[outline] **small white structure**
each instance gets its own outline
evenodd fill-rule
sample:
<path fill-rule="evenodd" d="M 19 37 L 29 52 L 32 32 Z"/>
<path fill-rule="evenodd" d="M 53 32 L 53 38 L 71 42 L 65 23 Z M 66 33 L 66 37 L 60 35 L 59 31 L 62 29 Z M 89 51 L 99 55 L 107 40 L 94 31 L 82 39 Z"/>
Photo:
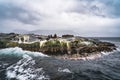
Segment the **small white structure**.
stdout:
<path fill-rule="evenodd" d="M 91 43 L 92 42 L 84 41 L 82 42 L 81 43 L 81 44 L 90 45 Z"/>
<path fill-rule="evenodd" d="M 30 37 L 27 35 L 23 35 L 24 43 L 29 42 Z"/>
<path fill-rule="evenodd" d="M 28 43 L 30 39 L 31 38 L 27 35 L 20 35 L 18 39 L 18 43 Z"/>
<path fill-rule="evenodd" d="M 21 44 L 22 42 L 21 37 L 19 37 L 18 43 Z"/>
<path fill-rule="evenodd" d="M 46 40 L 42 40 L 44 41 L 40 41 L 40 49 L 43 45 L 44 47 L 44 44 L 48 41 Z"/>

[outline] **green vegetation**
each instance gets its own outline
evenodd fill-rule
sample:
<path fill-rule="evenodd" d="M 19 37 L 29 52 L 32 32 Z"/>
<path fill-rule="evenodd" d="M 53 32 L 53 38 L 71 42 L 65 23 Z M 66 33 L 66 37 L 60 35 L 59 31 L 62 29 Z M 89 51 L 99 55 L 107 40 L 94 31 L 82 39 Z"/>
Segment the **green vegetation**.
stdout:
<path fill-rule="evenodd" d="M 61 47 L 67 47 L 67 44 L 65 42 L 61 42 Z"/>
<path fill-rule="evenodd" d="M 71 46 L 74 47 L 79 47 L 79 43 L 81 43 L 77 40 L 76 40 L 72 42 L 71 41 Z"/>
<path fill-rule="evenodd" d="M 4 48 L 15 47 L 19 47 L 23 49 L 24 50 L 36 51 L 40 51 L 38 50 L 40 49 L 39 42 L 36 42 L 31 44 L 27 44 L 21 43 L 23 44 L 18 44 L 17 42 L 13 42 L 4 40 L 0 40 L 0 48 Z"/>
<path fill-rule="evenodd" d="M 6 48 L 7 47 L 7 43 L 9 43 L 9 41 L 5 40 L 0 40 L 0 48 Z"/>
<path fill-rule="evenodd" d="M 17 45 L 20 47 L 24 50 L 36 51 L 40 51 L 38 50 L 40 49 L 39 42 L 34 42 L 36 43 L 28 44 L 24 44 L 24 43 Z"/>
<path fill-rule="evenodd" d="M 10 42 L 5 45 L 8 47 L 14 47 L 18 46 L 18 43 L 16 42 Z"/>
<path fill-rule="evenodd" d="M 52 47 L 61 47 L 61 45 L 59 41 L 58 40 L 50 41 L 52 40 L 48 41 L 45 43 L 45 46 Z"/>

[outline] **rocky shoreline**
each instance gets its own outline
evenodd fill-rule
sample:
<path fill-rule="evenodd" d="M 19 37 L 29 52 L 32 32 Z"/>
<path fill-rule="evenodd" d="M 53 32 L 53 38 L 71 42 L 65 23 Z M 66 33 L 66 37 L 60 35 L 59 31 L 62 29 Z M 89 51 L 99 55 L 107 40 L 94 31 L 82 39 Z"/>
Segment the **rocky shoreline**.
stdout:
<path fill-rule="evenodd" d="M 107 42 L 103 42 L 99 41 L 100 42 L 97 42 L 91 45 L 78 45 L 80 46 L 71 45 L 69 49 L 66 47 L 62 48 L 64 47 L 50 47 L 46 46 L 41 49 L 40 48 L 40 52 L 42 52 L 50 56 L 52 56 L 56 58 L 67 59 L 75 60 L 82 59 L 87 59 L 87 57 L 101 54 L 101 52 L 111 52 L 115 50 L 116 50 L 116 46 L 112 43 Z"/>
<path fill-rule="evenodd" d="M 9 39 L 5 40 L 4 38 L 1 38 L 0 42 L 0 46 L 1 50 L 3 48 L 15 47 L 19 47 L 23 49 L 24 50 L 32 51 L 37 52 L 41 52 L 50 56 L 51 56 L 63 59 L 79 59 L 89 57 L 91 55 L 96 55 L 101 53 L 102 52 L 110 52 L 114 50 L 116 50 L 116 48 L 115 44 L 108 42 L 104 42 L 94 39 L 87 38 L 81 37 L 76 37 L 72 35 L 65 35 L 62 37 L 57 37 L 57 35 L 53 36 L 55 37 L 51 37 L 49 36 L 45 39 L 40 38 L 39 40 L 31 42 L 27 42 L 19 43 L 19 41 L 7 40 Z M 13 40 L 15 36 L 16 39 L 15 35 L 17 34 L 14 34 Z M 27 41 L 25 40 L 24 39 L 23 37 L 23 40 L 24 41 Z M 18 37 L 18 34 L 17 35 Z M 28 36 L 27 37 L 28 39 Z"/>
<path fill-rule="evenodd" d="M 116 46 L 114 44 L 110 43 L 102 42 L 103 43 L 100 42 L 101 47 L 100 45 L 99 47 L 97 46 L 92 47 L 94 46 L 86 46 L 77 48 L 73 47 L 72 46 L 70 50 L 67 49 L 67 47 L 62 48 L 60 47 L 50 47 L 46 46 L 42 48 L 39 49 L 35 48 L 30 48 L 32 49 L 28 48 L 29 49 L 25 48 L 20 47 L 24 50 L 33 51 L 41 52 L 50 56 L 61 59 L 65 59 L 76 60 L 82 59 L 87 60 L 88 58 L 86 57 L 93 56 L 97 55 L 96 58 L 102 53 L 100 52 L 113 52 L 111 51 L 116 50 Z"/>

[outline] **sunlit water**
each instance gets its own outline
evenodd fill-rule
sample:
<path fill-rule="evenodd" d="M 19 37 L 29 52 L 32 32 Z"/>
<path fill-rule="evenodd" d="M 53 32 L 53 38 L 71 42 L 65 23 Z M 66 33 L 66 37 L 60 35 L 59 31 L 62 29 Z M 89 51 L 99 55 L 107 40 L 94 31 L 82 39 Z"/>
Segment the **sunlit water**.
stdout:
<path fill-rule="evenodd" d="M 24 51 L 20 48 L 17 47 L 15 48 L 1 49 L 0 52 L 0 80 L 120 80 L 120 43 L 119 39 L 101 39 L 104 41 L 109 41 L 115 43 L 117 47 L 118 47 L 116 51 L 109 53 L 102 53 L 102 56 L 93 60 L 94 59 L 84 60 L 65 60 L 53 58 L 48 56 L 41 53 L 36 52 Z"/>

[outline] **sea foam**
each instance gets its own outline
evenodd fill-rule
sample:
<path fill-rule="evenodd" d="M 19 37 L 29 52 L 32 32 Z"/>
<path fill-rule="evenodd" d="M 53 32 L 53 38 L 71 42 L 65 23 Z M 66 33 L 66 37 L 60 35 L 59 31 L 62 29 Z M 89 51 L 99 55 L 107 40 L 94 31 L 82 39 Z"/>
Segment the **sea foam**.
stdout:
<path fill-rule="evenodd" d="M 63 69 L 62 69 L 60 66 L 58 69 L 59 72 L 69 73 L 73 73 L 68 69 L 67 68 Z"/>
<path fill-rule="evenodd" d="M 37 57 L 39 56 L 44 57 L 48 57 L 48 56 L 40 52 L 34 52 L 23 50 L 21 49 L 23 48 L 16 47 L 15 48 L 11 48 L 1 49 L 0 51 L 0 55 L 9 55 L 22 56 L 26 54 L 29 55 Z"/>
<path fill-rule="evenodd" d="M 10 79 L 25 80 L 49 80 L 50 79 L 48 75 L 46 75 L 43 69 L 44 68 L 36 68 L 34 67 L 35 63 L 35 59 L 34 61 L 33 58 L 28 55 L 24 55 L 23 57 L 24 58 L 20 60 L 15 64 L 14 64 L 7 68 L 6 73 L 7 78 Z"/>

